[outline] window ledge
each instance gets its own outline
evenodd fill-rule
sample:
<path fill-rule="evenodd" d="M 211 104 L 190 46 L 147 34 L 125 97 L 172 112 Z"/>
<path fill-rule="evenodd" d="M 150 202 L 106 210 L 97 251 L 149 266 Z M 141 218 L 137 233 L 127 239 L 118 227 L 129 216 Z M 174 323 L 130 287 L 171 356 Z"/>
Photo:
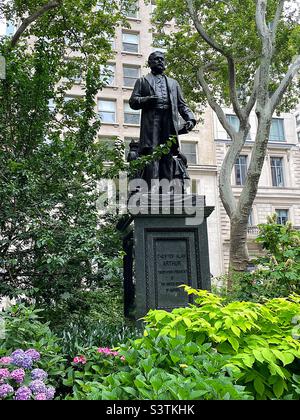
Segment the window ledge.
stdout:
<path fill-rule="evenodd" d="M 123 124 L 123 125 L 125 129 L 129 127 L 133 127 L 138 128 L 140 127 L 140 124 Z"/>
<path fill-rule="evenodd" d="M 118 123 L 104 122 L 101 121 L 101 126 L 105 125 L 106 126 L 113 126 L 117 128 L 117 126 L 118 128 L 120 124 Z"/>
<path fill-rule="evenodd" d="M 142 54 L 138 52 L 138 53 L 135 52 L 121 51 L 121 55 L 124 56 L 128 55 L 133 56 L 140 57 L 144 56 Z"/>
<path fill-rule="evenodd" d="M 124 91 L 129 90 L 131 91 L 135 88 L 131 87 L 122 86 L 122 90 Z"/>
<path fill-rule="evenodd" d="M 137 17 L 136 18 L 134 17 L 125 16 L 127 20 L 129 20 L 137 23 L 141 23 L 141 18 Z"/>

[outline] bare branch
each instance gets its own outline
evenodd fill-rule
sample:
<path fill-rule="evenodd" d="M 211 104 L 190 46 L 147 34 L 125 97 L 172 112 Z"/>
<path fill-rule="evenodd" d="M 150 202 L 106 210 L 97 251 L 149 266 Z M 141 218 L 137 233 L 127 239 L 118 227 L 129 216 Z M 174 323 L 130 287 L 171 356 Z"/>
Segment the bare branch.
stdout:
<path fill-rule="evenodd" d="M 209 104 L 213 110 L 214 110 L 218 117 L 222 125 L 231 138 L 234 139 L 236 134 L 235 132 L 229 123 L 223 110 L 220 105 L 216 102 L 210 89 L 204 77 L 203 69 L 199 69 L 197 73 L 198 80 L 207 98 Z"/>
<path fill-rule="evenodd" d="M 260 69 L 258 68 L 255 74 L 253 87 L 252 92 L 252 93 L 245 108 L 244 107 L 245 116 L 248 117 L 254 106 L 257 98 L 257 94 L 259 83 L 259 79 Z"/>
<path fill-rule="evenodd" d="M 300 55 L 298 55 L 290 66 L 285 76 L 282 80 L 280 84 L 274 93 L 271 98 L 271 109 L 274 113 L 274 111 L 281 100 L 286 90 L 293 79 L 300 69 Z"/>
<path fill-rule="evenodd" d="M 269 32 L 266 21 L 267 0 L 256 0 L 256 24 L 259 34 L 260 37 L 263 41 L 266 36 L 267 36 Z"/>
<path fill-rule="evenodd" d="M 239 103 L 237 95 L 236 84 L 236 76 L 235 65 L 234 61 L 231 57 L 227 57 L 229 74 L 229 79 L 230 97 L 232 104 L 234 110 L 236 114 L 240 121 L 244 119 L 244 116 Z"/>
<path fill-rule="evenodd" d="M 275 43 L 276 35 L 277 30 L 278 26 L 283 10 L 284 4 L 285 4 L 285 0 L 280 0 L 278 4 L 277 8 L 273 22 L 272 29 L 272 40 L 273 44 Z"/>
<path fill-rule="evenodd" d="M 57 7 L 61 4 L 61 0 L 52 0 L 43 6 L 31 15 L 25 19 L 17 30 L 12 39 L 11 42 L 12 47 L 16 46 L 20 38 L 27 28 L 40 17 L 42 16 L 50 10 L 51 10 Z"/>

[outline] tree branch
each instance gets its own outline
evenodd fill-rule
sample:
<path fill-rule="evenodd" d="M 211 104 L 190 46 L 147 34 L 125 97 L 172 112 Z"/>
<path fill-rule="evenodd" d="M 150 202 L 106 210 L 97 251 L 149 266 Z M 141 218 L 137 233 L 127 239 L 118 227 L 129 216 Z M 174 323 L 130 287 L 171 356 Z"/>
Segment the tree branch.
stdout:
<path fill-rule="evenodd" d="M 266 36 L 267 36 L 269 32 L 266 21 L 267 0 L 256 0 L 256 25 L 261 39 L 262 39 L 263 42 Z"/>
<path fill-rule="evenodd" d="M 222 125 L 231 138 L 234 139 L 234 138 L 236 134 L 235 132 L 227 120 L 226 116 L 223 110 L 218 104 L 215 100 L 211 91 L 204 77 L 203 69 L 201 68 L 197 73 L 198 80 L 207 98 L 208 102 L 211 107 L 215 112 L 217 115 Z"/>
<path fill-rule="evenodd" d="M 278 26 L 283 10 L 284 4 L 285 4 L 285 0 L 280 0 L 278 4 L 277 8 L 273 22 L 272 33 L 272 39 L 273 45 L 275 44 L 276 34 Z"/>
<path fill-rule="evenodd" d="M 281 100 L 284 94 L 290 83 L 300 69 L 300 55 L 298 55 L 290 66 L 285 76 L 282 80 L 280 84 L 274 93 L 271 98 L 271 109 L 273 113 L 275 109 Z"/>
<path fill-rule="evenodd" d="M 254 106 L 257 98 L 257 92 L 259 84 L 259 81 L 260 69 L 258 68 L 255 74 L 253 87 L 252 92 L 252 93 L 246 106 L 244 109 L 244 110 L 246 117 L 248 117 Z"/>
<path fill-rule="evenodd" d="M 11 42 L 12 47 L 15 47 L 23 33 L 25 32 L 28 27 L 40 17 L 42 16 L 50 10 L 51 10 L 57 7 L 61 4 L 61 0 L 52 0 L 43 6 L 38 10 L 28 17 L 24 19 L 24 20 L 20 26 L 17 30 L 12 39 Z"/>
<path fill-rule="evenodd" d="M 236 84 L 236 76 L 235 65 L 234 61 L 231 57 L 227 57 L 229 74 L 229 79 L 230 97 L 234 111 L 241 122 L 244 118 L 244 116 L 239 103 L 237 95 Z"/>
<path fill-rule="evenodd" d="M 186 2 L 188 9 L 190 15 L 193 21 L 197 31 L 205 42 L 209 44 L 212 48 L 223 55 L 227 57 L 228 54 L 223 47 L 219 44 L 212 38 L 208 35 L 200 21 L 196 12 L 193 4 L 193 0 L 186 0 Z"/>
<path fill-rule="evenodd" d="M 212 38 L 208 35 L 200 21 L 197 14 L 193 4 L 193 0 L 186 0 L 187 5 L 189 13 L 191 17 L 198 32 L 204 41 L 216 51 L 226 57 L 228 63 L 229 81 L 230 97 L 234 111 L 240 120 L 244 118 L 239 103 L 237 95 L 236 86 L 236 80 L 235 63 L 231 55 L 224 47 L 219 44 Z"/>

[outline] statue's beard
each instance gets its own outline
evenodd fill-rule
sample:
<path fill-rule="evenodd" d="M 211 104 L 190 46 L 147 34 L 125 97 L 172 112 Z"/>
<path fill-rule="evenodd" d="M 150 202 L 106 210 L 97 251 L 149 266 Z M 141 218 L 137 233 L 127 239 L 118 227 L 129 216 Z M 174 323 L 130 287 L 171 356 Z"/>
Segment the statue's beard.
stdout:
<path fill-rule="evenodd" d="M 159 65 L 161 66 L 156 66 L 151 68 L 152 72 L 156 74 L 162 74 L 165 70 L 165 66 L 163 65 Z"/>

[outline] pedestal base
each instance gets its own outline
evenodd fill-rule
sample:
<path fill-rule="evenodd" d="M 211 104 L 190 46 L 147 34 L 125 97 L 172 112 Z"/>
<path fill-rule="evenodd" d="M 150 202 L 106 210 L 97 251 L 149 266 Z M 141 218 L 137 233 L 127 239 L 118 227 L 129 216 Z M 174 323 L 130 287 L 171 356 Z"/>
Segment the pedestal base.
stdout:
<path fill-rule="evenodd" d="M 141 318 L 151 309 L 158 309 L 171 310 L 175 308 L 188 306 L 192 301 L 192 297 L 187 295 L 180 286 L 185 284 L 197 289 L 205 289 L 210 290 L 211 284 L 210 275 L 207 229 L 207 218 L 215 208 L 205 206 L 205 197 L 197 197 L 202 199 L 196 202 L 202 203 L 203 208 L 197 213 L 203 216 L 198 224 L 197 215 L 187 217 L 185 210 L 178 214 L 171 211 L 171 214 L 166 214 L 158 204 L 154 214 L 145 211 L 134 216 L 133 238 L 135 258 L 135 274 L 134 279 L 135 287 L 134 308 L 133 312 L 135 319 Z M 130 281 L 128 258 L 124 268 L 126 282 Z M 125 302 L 133 302 L 133 293 L 127 283 L 126 289 L 131 291 L 131 299 L 125 298 Z M 125 308 L 125 314 L 130 312 L 129 307 Z M 193 216 L 195 224 L 191 223 Z M 179 203 L 178 199 L 173 202 Z"/>

